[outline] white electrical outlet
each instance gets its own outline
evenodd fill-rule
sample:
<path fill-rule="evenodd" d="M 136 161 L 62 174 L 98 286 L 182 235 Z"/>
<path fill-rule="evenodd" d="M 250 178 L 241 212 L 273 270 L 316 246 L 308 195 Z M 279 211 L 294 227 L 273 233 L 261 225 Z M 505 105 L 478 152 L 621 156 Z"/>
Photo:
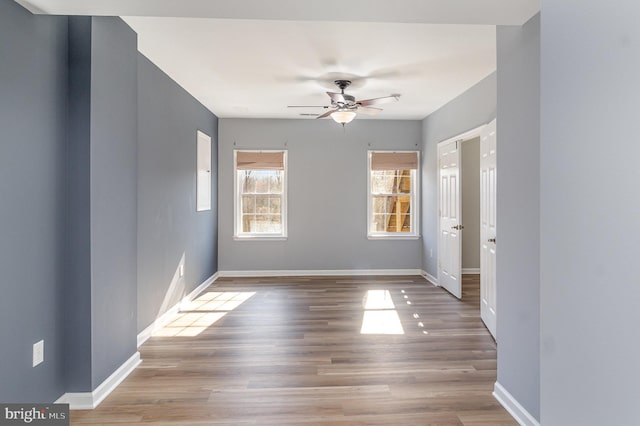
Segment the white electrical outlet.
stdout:
<path fill-rule="evenodd" d="M 44 361 L 44 340 L 40 340 L 40 341 L 34 344 L 33 345 L 33 367 L 35 367 L 40 364 Z"/>
<path fill-rule="evenodd" d="M 433 256 L 433 249 L 430 249 L 430 258 L 434 257 Z"/>
<path fill-rule="evenodd" d="M 184 276 L 184 265 L 182 264 L 180 265 L 179 266 L 179 276 L 182 277 Z"/>

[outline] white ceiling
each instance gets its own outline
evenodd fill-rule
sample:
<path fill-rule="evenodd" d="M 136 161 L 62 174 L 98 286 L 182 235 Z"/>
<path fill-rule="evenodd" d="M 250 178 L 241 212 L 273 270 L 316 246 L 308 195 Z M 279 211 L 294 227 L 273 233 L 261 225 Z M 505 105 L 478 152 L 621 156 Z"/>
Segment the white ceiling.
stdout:
<path fill-rule="evenodd" d="M 400 102 L 384 105 L 385 111 L 376 117 L 384 119 L 422 119 L 494 71 L 496 66 L 495 24 L 521 25 L 539 10 L 539 0 L 325 0 L 321 2 L 306 0 L 91 0 L 16 0 L 38 14 L 120 15 L 138 34 L 139 50 L 219 117 L 301 118 L 300 113 L 319 113 L 322 109 L 286 109 L 287 105 L 329 105 L 328 91 L 337 91 L 332 82 L 338 78 L 352 79 L 354 83 L 346 92 L 362 99 L 401 94 Z"/>

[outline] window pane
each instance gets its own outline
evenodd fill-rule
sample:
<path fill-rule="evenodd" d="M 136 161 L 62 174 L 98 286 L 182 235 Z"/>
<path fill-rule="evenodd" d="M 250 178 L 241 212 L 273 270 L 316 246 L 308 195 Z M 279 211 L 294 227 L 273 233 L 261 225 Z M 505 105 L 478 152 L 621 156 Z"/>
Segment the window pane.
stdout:
<path fill-rule="evenodd" d="M 269 192 L 269 181 L 271 173 L 264 171 L 257 171 L 256 174 L 255 193 L 265 194 Z"/>
<path fill-rule="evenodd" d="M 374 172 L 372 172 L 372 176 L 371 189 L 372 193 L 384 193 L 385 191 L 385 179 L 384 174 L 378 171 Z"/>
<path fill-rule="evenodd" d="M 264 234 L 276 234 L 274 235 L 262 235 L 268 237 L 282 235 L 286 233 L 284 226 L 286 219 L 284 208 L 286 203 L 285 184 L 286 169 L 272 169 L 268 167 L 260 169 L 250 169 L 251 164 L 260 164 L 246 161 L 240 165 L 240 160 L 247 158 L 241 154 L 254 151 L 236 151 L 238 161 L 237 166 L 241 168 L 236 173 L 238 189 L 236 196 L 237 215 L 236 220 L 237 228 L 235 232 L 238 237 L 251 237 L 253 233 L 257 236 Z M 281 159 L 281 166 L 286 164 L 286 152 L 279 152 Z"/>
<path fill-rule="evenodd" d="M 371 232 L 385 232 L 386 230 L 386 215 L 384 214 L 373 214 L 372 223 L 372 227 Z"/>
<path fill-rule="evenodd" d="M 242 193 L 255 193 L 255 172 L 251 170 L 239 171 L 240 177 L 240 182 Z"/>
<path fill-rule="evenodd" d="M 242 218 L 242 232 L 251 232 L 251 227 L 252 223 L 254 220 L 255 215 L 249 215 L 251 214 L 245 215 L 243 213 Z"/>
<path fill-rule="evenodd" d="M 273 230 L 272 232 L 277 232 L 277 233 L 281 232 L 281 227 L 282 223 L 280 215 L 271 215 L 270 218 L 271 226 Z"/>
<path fill-rule="evenodd" d="M 245 213 L 254 213 L 255 211 L 255 197 L 251 195 L 248 196 L 244 195 L 246 196 L 242 196 L 242 212 Z"/>
<path fill-rule="evenodd" d="M 411 232 L 411 223 L 410 214 L 405 214 L 401 216 L 401 227 L 399 231 L 400 232 Z"/>
<path fill-rule="evenodd" d="M 272 214 L 278 214 L 278 216 L 281 212 L 281 198 L 279 197 L 270 197 L 269 200 L 269 212 Z"/>
<path fill-rule="evenodd" d="M 256 195 L 255 197 L 256 213 L 259 214 L 265 214 L 269 212 L 269 197 L 265 195 Z"/>
<path fill-rule="evenodd" d="M 373 202 L 373 214 L 378 213 L 378 214 L 382 213 L 386 213 L 387 209 L 388 200 L 392 198 L 393 197 L 385 196 L 374 196 L 373 198 L 372 196 Z"/>
<path fill-rule="evenodd" d="M 412 204 L 416 202 L 413 185 L 419 171 L 411 169 L 397 170 L 370 170 L 370 185 L 371 191 L 369 195 L 371 222 L 369 233 L 414 233 L 412 227 L 413 211 Z"/>
<path fill-rule="evenodd" d="M 270 193 L 282 193 L 282 183 L 283 175 L 282 171 L 274 171 L 274 173 L 270 178 Z"/>
<path fill-rule="evenodd" d="M 251 225 L 251 232 L 260 233 L 265 233 L 269 232 L 270 226 L 270 220 L 269 216 L 263 215 L 256 215 L 253 219 Z"/>
<path fill-rule="evenodd" d="M 411 232 L 411 196 L 405 196 L 398 197 L 390 196 L 378 197 L 372 197 L 373 203 L 373 209 L 372 232 Z"/>
<path fill-rule="evenodd" d="M 387 175 L 385 179 L 385 187 L 383 192 L 386 193 L 396 193 L 397 191 L 397 178 L 394 174 L 390 174 L 392 175 Z M 395 173 L 396 172 L 392 171 L 390 172 Z"/>
<path fill-rule="evenodd" d="M 410 171 L 406 170 L 405 171 L 401 171 L 400 175 L 398 177 L 398 192 L 401 193 L 411 193 L 411 175 Z"/>
<path fill-rule="evenodd" d="M 282 233 L 282 221 L 280 215 L 258 215 L 248 214 L 243 216 L 243 232 L 260 234 L 261 233 Z"/>

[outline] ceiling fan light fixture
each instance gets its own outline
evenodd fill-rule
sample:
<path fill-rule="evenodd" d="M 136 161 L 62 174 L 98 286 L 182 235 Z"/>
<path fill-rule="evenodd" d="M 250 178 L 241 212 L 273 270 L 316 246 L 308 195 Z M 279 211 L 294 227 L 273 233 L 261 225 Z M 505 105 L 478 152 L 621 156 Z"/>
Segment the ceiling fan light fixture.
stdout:
<path fill-rule="evenodd" d="M 349 110 L 337 110 L 330 115 L 333 120 L 338 123 L 343 125 L 351 122 L 356 116 L 356 112 Z"/>

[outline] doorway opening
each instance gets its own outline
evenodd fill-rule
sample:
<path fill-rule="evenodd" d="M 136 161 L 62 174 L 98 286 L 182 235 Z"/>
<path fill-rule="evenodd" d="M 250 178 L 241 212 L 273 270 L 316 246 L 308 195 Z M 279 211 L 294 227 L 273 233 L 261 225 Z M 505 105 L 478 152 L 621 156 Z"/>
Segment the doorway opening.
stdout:
<path fill-rule="evenodd" d="M 495 283 L 496 233 L 496 120 L 438 144 L 438 284 L 459 299 L 463 298 L 463 282 L 471 286 L 469 295 L 472 299 L 478 295 L 477 283 L 479 278 L 480 311 L 482 319 L 492 335 L 496 339 L 496 287 Z"/>

